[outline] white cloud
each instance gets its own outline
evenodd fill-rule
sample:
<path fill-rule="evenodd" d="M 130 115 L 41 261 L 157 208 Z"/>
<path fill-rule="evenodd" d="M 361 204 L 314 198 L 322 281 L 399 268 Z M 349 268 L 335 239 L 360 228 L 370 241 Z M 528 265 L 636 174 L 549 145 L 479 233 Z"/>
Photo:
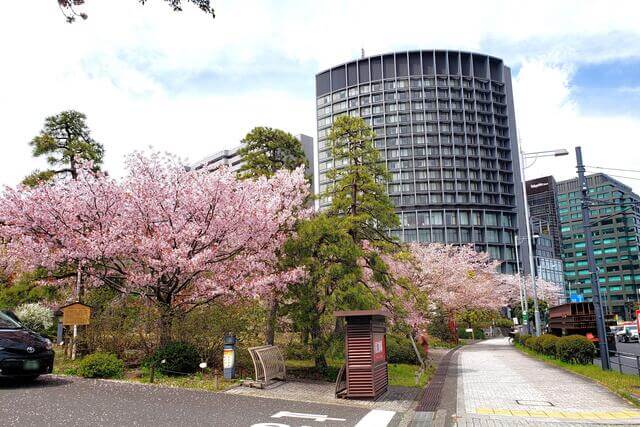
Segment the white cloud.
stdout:
<path fill-rule="evenodd" d="M 568 78 L 577 62 L 640 56 L 639 2 L 617 1 L 615 8 L 604 8 L 602 2 L 581 0 L 518 2 L 503 0 L 480 4 L 474 1 L 448 2 L 383 1 L 349 2 L 336 0 L 308 1 L 215 0 L 216 20 L 187 5 L 183 13 L 173 13 L 163 0 L 154 0 L 141 7 L 136 0 L 87 0 L 88 21 L 67 25 L 53 0 L 46 0 L 36 7 L 30 2 L 8 2 L 0 18 L 0 54 L 3 59 L 0 69 L 0 110 L 3 152 L 0 183 L 13 184 L 40 164 L 30 157 L 28 142 L 39 131 L 45 117 L 71 107 L 86 112 L 95 137 L 107 146 L 107 169 L 119 174 L 124 153 L 151 145 L 193 160 L 235 144 L 252 126 L 266 124 L 315 136 L 314 72 L 359 56 L 361 47 L 371 54 L 406 48 L 448 48 L 486 51 L 504 57 L 508 64 L 523 64 L 516 83 L 517 120 L 528 149 L 575 145 L 579 138 L 587 159 L 631 147 L 628 137 L 638 134 L 638 117 L 586 117 L 573 100 Z M 166 85 L 165 77 L 184 82 L 204 72 L 213 72 L 220 81 L 213 89 L 177 92 Z M 294 70 L 298 65 L 303 72 L 295 89 L 288 89 L 286 84 L 254 80 L 265 71 Z M 546 172 L 545 165 L 559 165 L 554 161 L 539 162 L 530 173 Z M 611 158 L 610 162 L 620 165 L 622 160 Z M 568 163 L 558 173 L 570 170 Z"/>
<path fill-rule="evenodd" d="M 582 112 L 580 107 L 572 98 L 572 91 L 569 83 L 572 71 L 570 67 L 555 66 L 540 62 L 526 62 L 521 67 L 519 74 L 514 82 L 514 94 L 519 132 L 524 152 L 538 151 L 565 148 L 570 151 L 570 156 L 555 158 L 540 158 L 525 172 L 528 178 L 552 174 L 558 179 L 568 179 L 576 176 L 574 148 L 578 145 L 582 147 L 584 160 L 586 165 L 627 169 L 639 169 L 637 164 L 638 152 L 637 144 L 640 133 L 640 118 L 636 112 L 631 112 L 627 115 L 596 116 Z M 640 187 L 637 181 L 628 179 L 620 179 L 632 187 Z M 624 176 L 626 173 L 610 173 Z"/>

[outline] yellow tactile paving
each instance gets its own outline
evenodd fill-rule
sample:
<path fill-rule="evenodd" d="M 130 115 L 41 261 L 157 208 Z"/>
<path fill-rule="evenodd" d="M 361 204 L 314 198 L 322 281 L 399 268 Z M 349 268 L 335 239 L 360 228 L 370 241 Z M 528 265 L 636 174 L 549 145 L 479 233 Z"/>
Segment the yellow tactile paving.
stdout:
<path fill-rule="evenodd" d="M 478 408 L 475 413 L 482 415 L 501 415 L 519 417 L 530 417 L 576 419 L 588 419 L 592 420 L 613 419 L 621 419 L 640 418 L 640 411 L 634 411 L 630 410 L 603 412 L 585 411 L 577 412 L 554 410 L 531 410 L 509 409 L 487 408 Z"/>

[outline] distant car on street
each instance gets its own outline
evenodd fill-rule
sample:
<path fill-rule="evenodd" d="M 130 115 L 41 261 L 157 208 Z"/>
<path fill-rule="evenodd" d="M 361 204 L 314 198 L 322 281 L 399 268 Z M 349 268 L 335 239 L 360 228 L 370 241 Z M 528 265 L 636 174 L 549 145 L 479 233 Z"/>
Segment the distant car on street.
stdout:
<path fill-rule="evenodd" d="M 43 374 L 51 373 L 53 368 L 54 354 L 51 341 L 24 327 L 13 313 L 0 311 L 0 377 L 19 378 L 27 380 L 32 380 Z"/>
<path fill-rule="evenodd" d="M 639 339 L 638 330 L 637 326 L 625 326 L 623 330 L 619 332 L 618 331 L 619 340 L 623 342 L 629 343 L 630 342 L 639 342 Z"/>

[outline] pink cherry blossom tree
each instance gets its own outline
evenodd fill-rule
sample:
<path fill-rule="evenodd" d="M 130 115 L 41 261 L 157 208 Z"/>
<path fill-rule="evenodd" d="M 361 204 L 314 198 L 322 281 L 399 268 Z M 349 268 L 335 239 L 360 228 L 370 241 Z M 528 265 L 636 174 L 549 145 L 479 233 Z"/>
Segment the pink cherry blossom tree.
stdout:
<path fill-rule="evenodd" d="M 128 159 L 128 175 L 121 181 L 84 171 L 76 182 L 60 181 L 30 189 L 23 187 L 6 189 L 0 200 L 0 236 L 7 242 L 6 251 L 13 268 L 26 269 L 42 266 L 51 270 L 76 261 L 81 262 L 88 286 L 106 285 L 122 293 L 139 295 L 153 302 L 160 312 L 160 342 L 165 343 L 169 340 L 172 320 L 175 315 L 224 296 L 259 296 L 293 280 L 300 272 L 287 272 L 274 280 L 276 255 L 298 219 L 309 214 L 303 204 L 308 191 L 302 167 L 293 172 L 280 172 L 269 178 L 240 181 L 226 168 L 215 172 L 187 171 L 174 157 L 136 154 Z"/>

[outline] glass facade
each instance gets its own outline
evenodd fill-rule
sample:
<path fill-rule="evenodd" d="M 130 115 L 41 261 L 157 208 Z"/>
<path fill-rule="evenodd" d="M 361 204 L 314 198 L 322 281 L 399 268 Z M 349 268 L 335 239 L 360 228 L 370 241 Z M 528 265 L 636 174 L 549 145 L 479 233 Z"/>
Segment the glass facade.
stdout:
<path fill-rule="evenodd" d="M 391 174 L 388 190 L 400 216 L 401 227 L 390 232 L 405 242 L 420 242 L 473 243 L 477 250 L 487 251 L 492 257 L 503 261 L 503 272 L 515 272 L 514 237 L 518 228 L 516 201 L 520 181 L 513 111 L 510 71 L 501 60 L 484 55 L 453 51 L 412 51 L 369 57 L 338 66 L 318 74 L 316 78 L 318 141 L 318 180 L 320 193 L 325 191 L 329 183 L 326 171 L 342 165 L 334 164 L 327 142 L 327 134 L 335 118 L 344 114 L 361 117 L 376 131 L 375 143 Z M 320 199 L 320 208 L 329 204 L 331 200 Z"/>
<path fill-rule="evenodd" d="M 587 177 L 591 200 L 597 201 L 599 206 L 592 206 L 590 210 L 595 259 L 598 268 L 601 293 L 608 312 L 630 319 L 635 305 L 639 301 L 640 283 L 639 239 L 640 233 L 640 207 L 628 203 L 640 202 L 640 197 L 632 192 L 630 188 L 605 174 L 597 174 Z M 558 183 L 558 210 L 560 218 L 562 241 L 562 255 L 567 294 L 582 294 L 587 301 L 591 300 L 591 283 L 586 255 L 586 246 L 582 224 L 581 203 L 581 193 L 575 179 Z"/>

